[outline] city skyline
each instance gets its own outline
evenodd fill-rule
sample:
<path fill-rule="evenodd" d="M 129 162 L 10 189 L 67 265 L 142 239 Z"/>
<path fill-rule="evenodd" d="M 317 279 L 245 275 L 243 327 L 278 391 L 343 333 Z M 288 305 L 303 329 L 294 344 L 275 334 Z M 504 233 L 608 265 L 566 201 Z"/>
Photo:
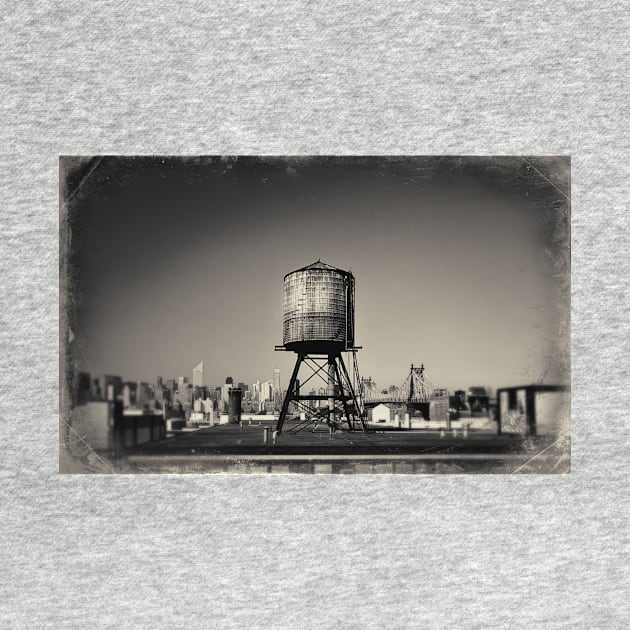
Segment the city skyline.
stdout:
<path fill-rule="evenodd" d="M 185 374 L 202 360 L 206 384 L 220 384 L 228 373 L 247 383 L 275 378 L 274 365 L 286 376 L 294 355 L 272 350 L 281 340 L 282 278 L 286 273 L 319 259 L 353 272 L 357 281 L 356 324 L 361 376 L 371 376 L 381 388 L 402 383 L 411 363 L 424 363 L 432 379 L 451 390 L 478 384 L 494 388 L 524 382 L 568 382 L 568 158 L 394 158 L 107 158 L 62 164 L 68 191 L 74 191 L 69 217 L 74 239 L 69 257 L 72 292 L 69 296 L 73 362 L 88 373 L 123 374 L 130 380 L 153 382 L 159 374 Z"/>

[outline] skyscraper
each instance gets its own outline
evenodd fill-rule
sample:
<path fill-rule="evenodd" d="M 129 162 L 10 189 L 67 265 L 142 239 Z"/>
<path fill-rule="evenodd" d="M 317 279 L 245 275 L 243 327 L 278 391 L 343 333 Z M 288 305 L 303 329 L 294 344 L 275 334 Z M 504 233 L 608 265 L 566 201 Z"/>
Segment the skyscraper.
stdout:
<path fill-rule="evenodd" d="M 193 370 L 193 387 L 203 387 L 203 381 L 204 363 L 202 360 Z"/>
<path fill-rule="evenodd" d="M 273 383 L 271 380 L 265 382 L 261 384 L 260 397 L 260 402 L 269 401 L 273 401 Z"/>
<path fill-rule="evenodd" d="M 252 384 L 252 399 L 256 401 L 260 401 L 260 397 L 261 385 L 259 380 Z"/>
<path fill-rule="evenodd" d="M 178 385 L 177 389 L 176 400 L 179 401 L 185 408 L 185 405 L 190 405 L 192 401 L 192 385 L 188 381 L 187 377 L 180 376 L 178 379 Z"/>
<path fill-rule="evenodd" d="M 229 398 L 229 390 L 233 387 L 233 383 L 226 383 L 221 387 L 221 392 L 220 411 L 223 412 L 227 409 Z"/>
<path fill-rule="evenodd" d="M 274 393 L 275 397 L 277 397 L 281 394 L 280 387 L 280 371 L 279 367 L 275 366 L 277 367 L 274 370 Z"/>

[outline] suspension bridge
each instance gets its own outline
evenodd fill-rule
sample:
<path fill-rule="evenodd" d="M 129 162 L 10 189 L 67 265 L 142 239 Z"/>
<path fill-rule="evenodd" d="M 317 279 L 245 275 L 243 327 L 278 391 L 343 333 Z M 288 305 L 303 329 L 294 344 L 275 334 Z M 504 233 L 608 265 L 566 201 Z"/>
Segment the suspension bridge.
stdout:
<path fill-rule="evenodd" d="M 393 386 L 386 390 L 379 389 L 375 381 L 370 377 L 361 379 L 361 389 L 363 400 L 366 407 L 371 407 L 381 404 L 420 404 L 429 403 L 437 399 L 448 399 L 448 391 L 442 387 L 427 375 L 423 363 L 420 367 L 416 367 L 412 364 L 408 376 L 400 386 Z"/>

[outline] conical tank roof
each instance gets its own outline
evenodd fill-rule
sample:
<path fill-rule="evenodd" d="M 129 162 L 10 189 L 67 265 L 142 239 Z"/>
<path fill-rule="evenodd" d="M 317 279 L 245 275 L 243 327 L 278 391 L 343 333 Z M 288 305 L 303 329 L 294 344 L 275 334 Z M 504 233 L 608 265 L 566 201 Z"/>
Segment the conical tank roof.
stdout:
<path fill-rule="evenodd" d="M 284 278 L 294 273 L 309 270 L 314 270 L 319 269 L 339 272 L 340 274 L 349 275 L 353 275 L 349 271 L 338 268 L 328 264 L 318 259 L 318 260 L 304 267 L 295 270 L 285 274 Z"/>

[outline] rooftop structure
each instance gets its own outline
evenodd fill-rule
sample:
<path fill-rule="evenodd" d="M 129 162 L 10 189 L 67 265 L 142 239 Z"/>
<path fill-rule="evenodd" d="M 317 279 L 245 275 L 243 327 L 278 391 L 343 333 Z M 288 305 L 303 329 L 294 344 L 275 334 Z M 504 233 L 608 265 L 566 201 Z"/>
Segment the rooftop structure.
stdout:
<path fill-rule="evenodd" d="M 300 422 L 292 430 L 298 430 L 311 423 L 325 422 L 333 432 L 338 429 L 366 429 L 363 404 L 356 392 L 355 384 L 358 380 L 358 368 L 356 358 L 354 314 L 355 282 L 353 273 L 331 266 L 319 260 L 311 264 L 284 275 L 283 320 L 283 345 L 275 349 L 295 352 L 297 356 L 277 424 L 277 432 L 281 432 L 292 404 L 302 413 L 295 418 Z M 303 387 L 314 378 L 326 384 L 326 394 L 300 394 L 300 383 Z M 343 352 L 352 353 L 354 379 L 349 372 L 342 357 Z M 308 378 L 299 380 L 300 367 L 308 368 L 309 372 Z M 326 407 L 315 407 L 312 403 L 317 400 L 328 402 Z"/>

